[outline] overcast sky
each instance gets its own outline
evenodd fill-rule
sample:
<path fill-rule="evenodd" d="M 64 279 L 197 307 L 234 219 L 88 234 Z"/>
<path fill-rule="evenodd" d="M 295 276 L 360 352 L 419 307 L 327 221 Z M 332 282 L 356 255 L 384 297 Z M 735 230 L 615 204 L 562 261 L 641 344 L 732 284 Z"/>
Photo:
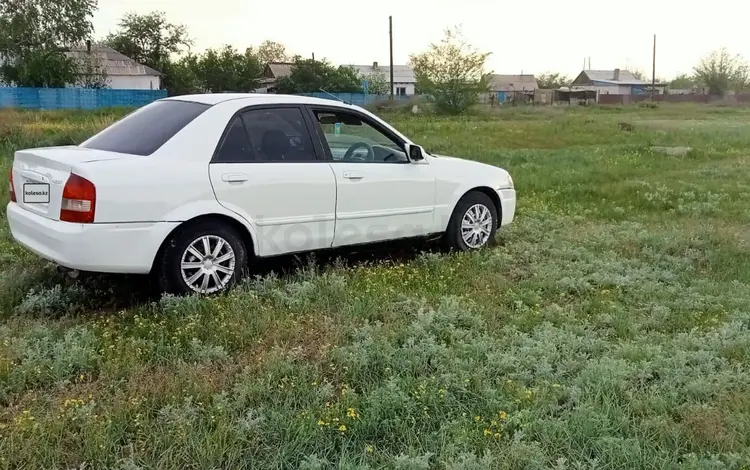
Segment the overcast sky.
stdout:
<path fill-rule="evenodd" d="M 153 10 L 163 10 L 171 22 L 186 24 L 194 40 L 196 51 L 230 44 L 242 49 L 269 39 L 284 43 L 290 51 L 308 57 L 314 52 L 316 58 L 326 58 L 337 64 L 388 63 L 388 15 L 394 15 L 394 63 L 406 64 L 410 53 L 423 51 L 430 42 L 440 41 L 444 27 L 460 24 L 467 39 L 480 50 L 492 52 L 487 66 L 496 73 L 537 73 L 556 71 L 575 76 L 581 69 L 585 58 L 590 57 L 592 69 L 628 68 L 641 70 L 650 76 L 653 33 L 657 35 L 657 77 L 670 78 L 680 72 L 690 72 L 700 56 L 723 46 L 750 59 L 750 36 L 746 31 L 750 6 L 742 6 L 745 0 L 716 0 L 694 3 L 672 0 L 635 0 L 615 2 L 570 3 L 548 0 L 535 0 L 531 2 L 504 2 L 496 0 L 380 0 L 373 2 L 295 0 L 209 0 L 99 0 L 99 9 L 94 18 L 97 37 L 102 37 L 115 28 L 120 17 L 127 12 L 147 13 Z"/>

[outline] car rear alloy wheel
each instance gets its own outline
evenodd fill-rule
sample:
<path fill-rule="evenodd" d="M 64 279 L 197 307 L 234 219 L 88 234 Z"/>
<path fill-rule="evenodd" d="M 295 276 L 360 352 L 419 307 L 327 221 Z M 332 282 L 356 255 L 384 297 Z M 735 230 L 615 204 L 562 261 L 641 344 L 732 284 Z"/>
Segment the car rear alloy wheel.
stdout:
<path fill-rule="evenodd" d="M 185 283 L 192 291 L 202 294 L 210 294 L 222 290 L 230 283 L 235 272 L 236 257 L 234 251 L 229 243 L 221 237 L 214 235 L 204 235 L 191 243 L 182 255 L 180 268 L 182 277 Z"/>
<path fill-rule="evenodd" d="M 468 247 L 474 249 L 482 247 L 487 243 L 493 228 L 493 218 L 489 209 L 484 204 L 474 204 L 465 212 L 462 220 L 461 231 L 461 235 L 464 242 Z"/>
<path fill-rule="evenodd" d="M 492 244 L 499 224 L 498 210 L 492 199 L 485 193 L 478 191 L 470 191 L 461 198 L 456 205 L 450 219 L 444 238 L 444 242 L 447 248 L 460 251 L 476 250 Z"/>
<path fill-rule="evenodd" d="M 165 243 L 152 272 L 163 291 L 175 294 L 197 294 L 208 295 L 223 292 L 237 282 L 247 268 L 248 255 L 245 243 L 236 229 L 224 221 L 213 219 L 190 222 L 176 230 Z"/>

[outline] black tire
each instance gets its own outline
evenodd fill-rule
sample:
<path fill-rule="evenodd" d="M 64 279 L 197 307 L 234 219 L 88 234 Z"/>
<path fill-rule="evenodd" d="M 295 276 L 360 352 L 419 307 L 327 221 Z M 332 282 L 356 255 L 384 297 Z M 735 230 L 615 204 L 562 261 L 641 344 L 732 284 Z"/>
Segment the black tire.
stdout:
<path fill-rule="evenodd" d="M 497 230 L 499 221 L 497 208 L 491 198 L 482 192 L 476 191 L 471 191 L 463 196 L 456 205 L 452 214 L 443 240 L 446 248 L 459 251 L 467 251 L 484 248 L 493 244 Z M 476 205 L 485 207 L 491 216 L 490 233 L 486 240 L 479 246 L 470 246 L 464 239 L 462 235 L 462 221 L 467 212 Z"/>
<path fill-rule="evenodd" d="M 234 285 L 241 277 L 246 269 L 248 257 L 246 246 L 237 231 L 231 227 L 213 219 L 194 223 L 177 230 L 166 243 L 154 271 L 162 290 L 169 293 L 178 294 L 210 294 L 222 292 Z M 186 268 L 186 275 L 183 277 L 182 262 L 184 256 L 188 263 L 199 263 L 199 259 L 187 250 L 194 243 L 202 241 L 203 237 L 207 237 L 209 244 L 209 251 L 213 252 L 221 239 L 229 247 L 222 245 L 218 260 L 231 252 L 234 257 L 234 265 L 231 274 L 227 272 L 215 271 L 216 276 L 209 274 L 202 268 Z M 202 280 L 208 274 L 207 289 L 202 292 L 193 289 L 187 281 L 200 271 L 202 273 L 198 279 Z M 221 261 L 218 265 L 225 270 L 230 270 L 231 265 L 226 261 Z M 203 248 L 201 242 L 198 248 Z"/>

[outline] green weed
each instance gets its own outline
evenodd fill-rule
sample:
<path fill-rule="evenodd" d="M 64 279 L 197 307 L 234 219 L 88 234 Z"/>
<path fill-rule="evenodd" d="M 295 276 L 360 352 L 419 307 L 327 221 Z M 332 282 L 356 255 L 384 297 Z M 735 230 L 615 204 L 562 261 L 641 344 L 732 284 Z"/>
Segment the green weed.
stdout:
<path fill-rule="evenodd" d="M 12 242 L 6 226 L 0 236 L 0 468 L 202 468 L 597 469 L 601 468 L 750 469 L 750 238 L 746 229 L 750 216 L 748 109 L 665 105 L 657 107 L 514 108 L 450 118 L 394 112 L 386 117 L 429 151 L 494 163 L 511 171 L 519 193 L 517 221 L 499 234 L 498 246 L 477 253 L 447 254 L 430 251 L 404 257 L 383 255 L 366 262 L 309 262 L 288 274 L 251 277 L 225 295 L 209 298 L 140 295 L 137 282 L 103 276 L 72 283 Z M 6 170 L 14 148 L 83 139 L 127 111 L 89 112 L 0 112 L 0 153 Z M 653 146 L 692 146 L 686 157 L 659 156 L 649 149 Z M 622 131 L 619 122 L 631 123 L 631 131 Z"/>

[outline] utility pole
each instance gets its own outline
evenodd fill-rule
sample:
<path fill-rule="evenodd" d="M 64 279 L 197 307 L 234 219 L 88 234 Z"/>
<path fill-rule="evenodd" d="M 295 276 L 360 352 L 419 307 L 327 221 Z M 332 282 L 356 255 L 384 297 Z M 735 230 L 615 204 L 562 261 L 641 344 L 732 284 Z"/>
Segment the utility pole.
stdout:
<path fill-rule="evenodd" d="M 652 68 L 652 82 L 651 99 L 652 103 L 654 101 L 655 91 L 655 75 L 656 53 L 656 36 L 654 33 L 653 43 L 653 47 Z"/>
<path fill-rule="evenodd" d="M 394 100 L 394 74 L 393 53 L 393 33 L 392 20 L 392 16 L 389 16 L 389 30 L 390 52 L 390 100 Z"/>
<path fill-rule="evenodd" d="M 312 61 L 315 61 L 315 55 L 313 51 L 312 56 Z"/>

